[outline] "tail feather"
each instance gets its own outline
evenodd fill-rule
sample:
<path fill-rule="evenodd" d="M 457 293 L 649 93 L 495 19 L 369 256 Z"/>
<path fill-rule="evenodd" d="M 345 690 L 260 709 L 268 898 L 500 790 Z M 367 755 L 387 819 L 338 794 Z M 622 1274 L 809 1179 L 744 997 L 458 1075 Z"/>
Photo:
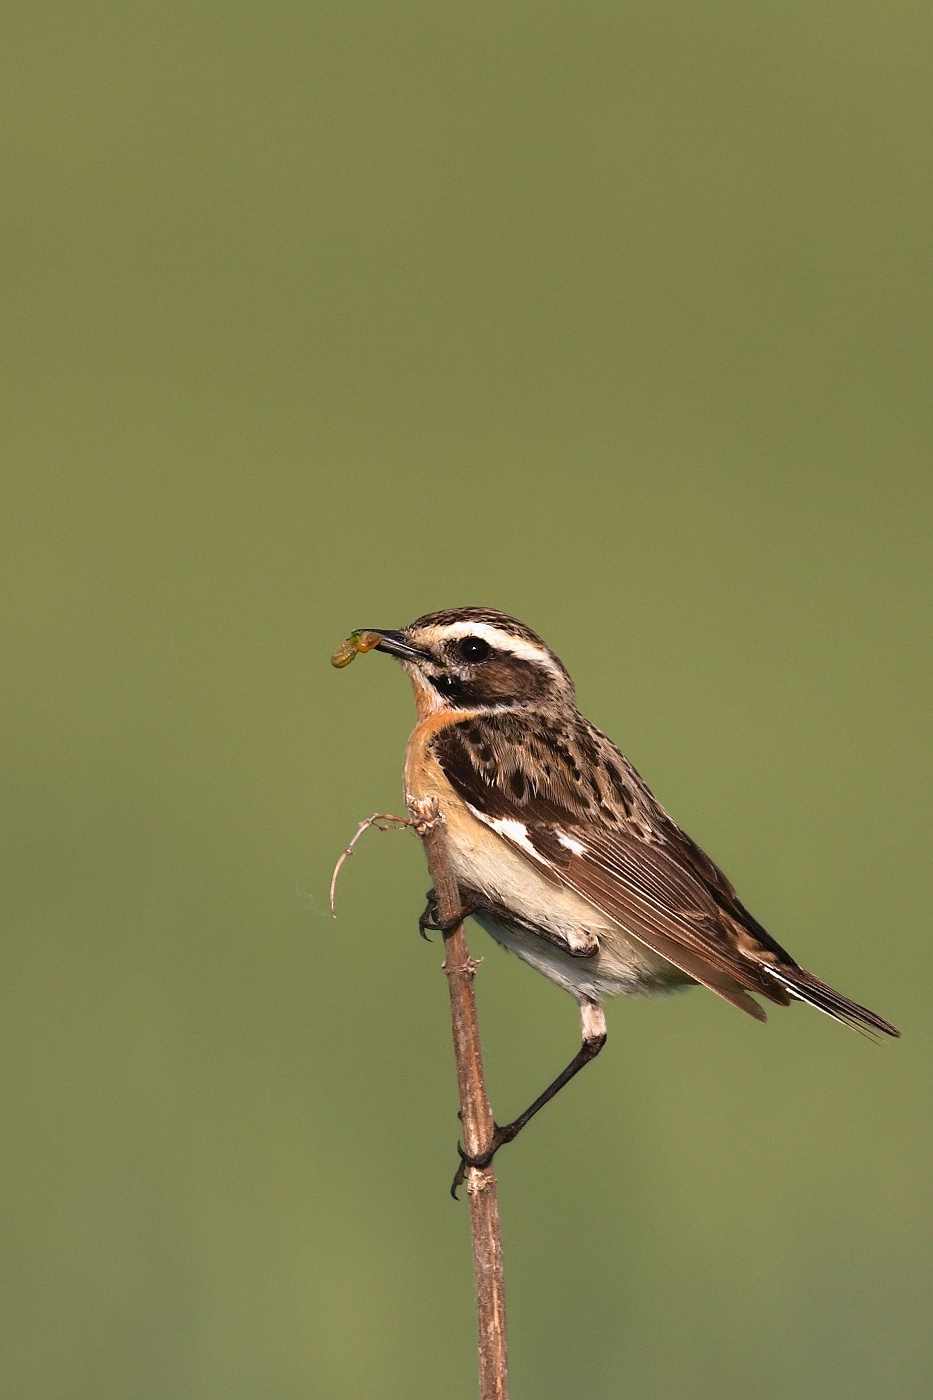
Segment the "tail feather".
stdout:
<path fill-rule="evenodd" d="M 870 1010 L 849 999 L 802 968 L 765 965 L 761 969 L 781 984 L 790 995 L 812 1006 L 833 1018 L 872 1038 L 879 1032 L 894 1038 L 899 1038 L 901 1033 L 897 1028 Z"/>

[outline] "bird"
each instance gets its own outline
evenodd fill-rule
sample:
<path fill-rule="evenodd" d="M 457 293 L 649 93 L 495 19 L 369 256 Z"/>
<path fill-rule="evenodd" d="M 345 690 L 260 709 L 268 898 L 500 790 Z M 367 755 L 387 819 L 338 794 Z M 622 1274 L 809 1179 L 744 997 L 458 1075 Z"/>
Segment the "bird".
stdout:
<path fill-rule="evenodd" d="M 488 1150 L 471 1158 L 459 1147 L 463 1167 L 483 1167 L 604 1047 L 608 1035 L 602 1001 L 615 995 L 664 993 L 699 983 L 760 1022 L 767 1014 L 757 998 L 782 1007 L 797 999 L 868 1035 L 900 1036 L 893 1024 L 838 992 L 798 964 L 744 906 L 722 870 L 671 818 L 618 746 L 579 712 L 572 677 L 554 652 L 530 627 L 501 611 L 471 605 L 428 613 L 402 629 L 369 629 L 353 636 L 399 661 L 413 683 L 417 717 L 406 751 L 403 783 L 410 811 L 433 802 L 444 824 L 446 850 L 464 905 L 456 921 L 440 924 L 433 890 L 420 923 L 423 932 L 472 917 L 493 939 L 574 997 L 580 1010 L 581 1046 L 570 1062 L 521 1115 L 506 1125 L 496 1124 Z"/>

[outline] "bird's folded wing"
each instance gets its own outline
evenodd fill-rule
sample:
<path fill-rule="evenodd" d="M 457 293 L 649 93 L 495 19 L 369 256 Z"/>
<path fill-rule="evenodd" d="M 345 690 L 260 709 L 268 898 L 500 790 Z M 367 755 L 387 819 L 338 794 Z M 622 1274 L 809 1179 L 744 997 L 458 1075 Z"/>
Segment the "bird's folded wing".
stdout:
<path fill-rule="evenodd" d="M 758 1019 L 766 1019 L 763 1009 L 746 993 L 753 992 L 781 1006 L 798 997 L 858 1029 L 897 1035 L 896 1029 L 874 1013 L 843 996 L 802 969 L 742 905 L 729 881 L 715 863 L 673 822 L 642 784 L 640 792 L 652 816 L 648 828 L 613 811 L 605 821 L 584 789 L 585 780 L 578 766 L 574 782 L 558 772 L 544 790 L 537 789 L 522 759 L 526 745 L 515 741 L 506 726 L 490 726 L 496 763 L 477 763 L 473 744 L 457 724 L 439 734 L 434 750 L 447 779 L 476 816 L 517 850 L 577 892 L 634 937 L 687 974 Z M 521 783 L 514 778 L 525 767 Z"/>
<path fill-rule="evenodd" d="M 763 1021 L 766 1013 L 741 988 L 756 992 L 782 1005 L 791 1000 L 785 987 L 771 981 L 735 951 L 712 901 L 698 888 L 693 897 L 681 872 L 661 853 L 639 838 L 603 830 L 594 825 L 566 830 L 529 821 L 521 834 L 516 821 L 506 825 L 493 819 L 487 823 L 517 849 L 531 855 L 615 922 L 625 931 L 696 980 L 755 1017 Z M 479 809 L 471 808 L 483 820 Z"/>
<path fill-rule="evenodd" d="M 447 779 L 476 816 L 524 856 L 530 858 L 596 906 L 624 930 L 686 973 L 761 1020 L 765 1012 L 742 990 L 743 986 L 783 1005 L 791 999 L 784 985 L 773 982 L 738 953 L 729 920 L 699 875 L 683 863 L 686 852 L 647 840 L 642 833 L 587 818 L 579 795 L 566 784 L 542 794 L 526 781 L 517 794 L 508 763 L 481 765 L 474 762 L 472 745 L 456 724 L 441 731 L 433 748 Z M 723 882 L 723 896 L 735 894 L 713 863 L 693 848 Z M 688 847 L 694 845 L 671 823 L 675 835 Z"/>

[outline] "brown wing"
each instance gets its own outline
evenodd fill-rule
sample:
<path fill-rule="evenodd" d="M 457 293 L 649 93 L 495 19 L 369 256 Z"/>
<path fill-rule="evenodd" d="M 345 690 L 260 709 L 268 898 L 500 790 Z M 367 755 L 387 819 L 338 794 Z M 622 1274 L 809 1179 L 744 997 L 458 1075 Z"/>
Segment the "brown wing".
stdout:
<path fill-rule="evenodd" d="M 762 1020 L 765 1013 L 741 988 L 786 1006 L 794 995 L 849 1023 L 893 1033 L 895 1028 L 806 973 L 745 909 L 725 875 L 667 815 L 612 743 L 587 725 L 573 735 L 555 735 L 541 718 L 502 714 L 451 726 L 439 732 L 433 748 L 449 782 L 479 817 L 527 857 L 530 847 L 542 864 L 635 937 L 695 979 Z M 614 772 L 629 784 L 628 801 L 603 776 Z M 501 823 L 520 822 L 525 830 L 519 842 Z"/>

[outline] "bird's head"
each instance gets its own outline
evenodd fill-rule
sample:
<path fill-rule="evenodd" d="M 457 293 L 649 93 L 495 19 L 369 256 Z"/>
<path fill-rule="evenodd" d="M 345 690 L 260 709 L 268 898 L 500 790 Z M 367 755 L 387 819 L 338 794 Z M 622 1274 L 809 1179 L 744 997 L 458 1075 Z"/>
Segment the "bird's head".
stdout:
<path fill-rule="evenodd" d="M 504 613 L 480 607 L 464 607 L 427 614 L 401 630 L 372 629 L 381 637 L 375 649 L 399 658 L 413 681 L 419 712 L 424 714 L 446 709 L 496 710 L 541 709 L 575 704 L 573 682 L 560 661 L 535 632 L 522 623 Z"/>

